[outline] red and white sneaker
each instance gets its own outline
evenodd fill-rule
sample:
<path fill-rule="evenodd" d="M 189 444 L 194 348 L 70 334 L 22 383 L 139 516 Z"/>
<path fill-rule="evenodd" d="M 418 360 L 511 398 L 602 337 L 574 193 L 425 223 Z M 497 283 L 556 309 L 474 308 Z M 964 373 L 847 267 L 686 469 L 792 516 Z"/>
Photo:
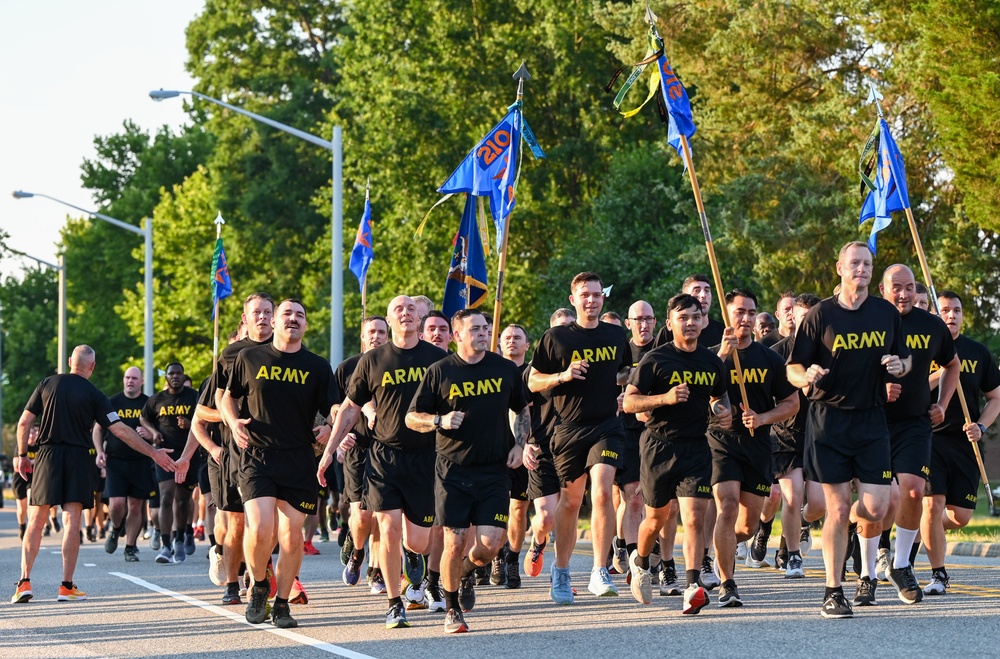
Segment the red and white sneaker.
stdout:
<path fill-rule="evenodd" d="M 308 597 L 304 588 L 298 578 L 296 578 L 293 583 L 289 595 L 288 603 L 301 604 L 308 604 Z"/>

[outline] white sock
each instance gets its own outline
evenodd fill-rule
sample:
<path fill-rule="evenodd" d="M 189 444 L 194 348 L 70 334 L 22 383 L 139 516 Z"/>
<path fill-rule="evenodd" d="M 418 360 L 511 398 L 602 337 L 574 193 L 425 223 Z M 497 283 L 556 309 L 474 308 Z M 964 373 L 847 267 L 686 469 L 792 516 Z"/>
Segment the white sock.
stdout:
<path fill-rule="evenodd" d="M 893 569 L 900 569 L 908 566 L 910 563 L 909 557 L 913 544 L 918 533 L 918 529 L 906 529 L 897 526 L 895 551 L 894 555 L 893 564 Z"/>
<path fill-rule="evenodd" d="M 878 549 L 878 544 L 880 539 L 880 535 L 876 535 L 871 538 L 866 538 L 859 535 L 857 540 L 862 543 L 861 552 L 861 577 L 868 577 L 874 580 L 875 576 L 875 569 L 877 561 Z"/>

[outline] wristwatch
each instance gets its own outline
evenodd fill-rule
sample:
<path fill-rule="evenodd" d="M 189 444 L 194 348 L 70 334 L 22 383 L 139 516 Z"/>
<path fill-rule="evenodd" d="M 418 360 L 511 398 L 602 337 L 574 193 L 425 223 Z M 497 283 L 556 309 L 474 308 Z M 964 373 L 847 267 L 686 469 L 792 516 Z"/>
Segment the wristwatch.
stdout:
<path fill-rule="evenodd" d="M 981 431 L 981 435 L 985 435 L 987 430 L 985 426 L 981 423 L 977 423 L 977 425 Z"/>
<path fill-rule="evenodd" d="M 439 428 L 441 423 L 441 416 L 439 415 L 434 415 L 432 422 L 435 428 Z"/>

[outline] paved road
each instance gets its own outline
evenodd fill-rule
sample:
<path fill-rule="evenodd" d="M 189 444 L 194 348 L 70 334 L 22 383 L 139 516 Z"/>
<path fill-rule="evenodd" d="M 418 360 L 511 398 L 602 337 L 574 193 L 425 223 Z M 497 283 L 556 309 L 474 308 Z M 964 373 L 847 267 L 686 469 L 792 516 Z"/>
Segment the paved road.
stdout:
<path fill-rule="evenodd" d="M 547 578 L 526 579 L 522 590 L 479 587 L 476 609 L 466 616 L 473 633 L 447 637 L 441 631 L 442 614 L 410 612 L 410 630 L 384 630 L 385 599 L 341 584 L 337 544 L 317 544 L 323 555 L 305 558 L 301 576 L 310 596 L 310 604 L 292 607 L 301 627 L 284 632 L 268 625 L 250 626 L 243 621 L 243 608 L 214 606 L 222 593 L 207 580 L 206 545 L 181 565 L 156 565 L 149 547 L 140 548 L 141 563 L 124 563 L 121 552 L 109 557 L 101 544 L 84 544 L 75 581 L 91 596 L 85 603 L 56 603 L 60 561 L 58 541 L 47 538 L 32 575 L 35 599 L 24 605 L 0 604 L 0 656 L 7 658 L 66 657 L 330 657 L 490 657 L 575 658 L 601 655 L 647 657 L 679 654 L 687 657 L 872 655 L 880 658 L 902 656 L 997 656 L 1000 652 L 1000 558 L 949 557 L 952 593 L 911 607 L 900 603 L 888 585 L 880 586 L 878 607 L 857 610 L 854 620 L 824 621 L 818 613 L 822 597 L 821 559 L 817 550 L 805 558 L 808 579 L 789 581 L 773 570 L 739 570 L 736 576 L 746 605 L 739 609 L 707 608 L 696 616 L 681 616 L 679 598 L 656 597 L 652 605 L 642 606 L 630 598 L 622 578 L 618 576 L 622 597 L 598 601 L 585 592 L 589 545 L 581 544 L 571 566 L 580 596 L 572 607 L 557 607 L 548 599 Z M 13 511 L 8 507 L 0 510 L 0 579 L 8 598 L 18 575 L 19 548 Z M 928 579 L 928 565 L 924 560 L 917 565 L 921 579 Z"/>

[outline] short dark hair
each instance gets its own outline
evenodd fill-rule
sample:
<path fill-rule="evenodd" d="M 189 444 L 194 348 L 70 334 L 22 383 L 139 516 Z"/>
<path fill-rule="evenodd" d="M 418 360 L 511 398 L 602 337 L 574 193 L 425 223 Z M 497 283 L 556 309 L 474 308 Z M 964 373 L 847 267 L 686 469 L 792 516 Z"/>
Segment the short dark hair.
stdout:
<path fill-rule="evenodd" d="M 602 314 L 600 318 L 603 319 L 606 317 L 616 320 L 620 323 L 622 323 L 622 319 L 620 315 L 616 312 L 612 311 L 607 311 Z"/>
<path fill-rule="evenodd" d="M 600 277 L 596 272 L 586 271 L 578 274 L 571 280 L 570 288 L 571 292 L 578 284 L 593 281 L 595 281 L 603 287 Z"/>
<path fill-rule="evenodd" d="M 964 308 L 964 303 L 960 295 L 953 291 L 949 290 L 946 290 L 938 292 L 938 298 L 953 299 L 957 299 Z"/>
<path fill-rule="evenodd" d="M 474 315 L 479 315 L 484 316 L 484 320 L 486 320 L 485 315 L 481 310 L 474 308 L 465 308 L 457 311 L 452 315 L 450 327 L 454 327 L 459 321 L 463 321 L 468 318 Z M 440 317 L 444 317 L 442 313 Z M 486 323 L 490 323 L 488 319 Z"/>
<path fill-rule="evenodd" d="M 422 334 L 426 327 L 426 323 L 429 318 L 442 318 L 449 326 L 449 331 L 451 331 L 455 315 L 450 319 L 441 311 L 432 309 L 428 314 L 421 319 L 420 330 Z"/>
<path fill-rule="evenodd" d="M 735 288 L 729 291 L 725 296 L 725 300 L 726 304 L 730 304 L 735 297 L 743 297 L 752 299 L 756 307 L 759 303 L 755 294 L 745 289 Z"/>
<path fill-rule="evenodd" d="M 575 319 L 577 318 L 576 311 L 570 308 L 563 307 L 558 309 L 551 314 L 549 321 L 550 325 L 561 318 L 568 317 Z"/>
<path fill-rule="evenodd" d="M 506 326 L 505 330 L 513 328 L 521 331 L 524 336 L 526 341 L 530 340 L 529 339 L 526 329 L 522 325 L 515 323 L 511 323 Z"/>
<path fill-rule="evenodd" d="M 680 311 L 695 307 L 701 313 L 701 304 L 693 295 L 682 293 L 671 297 L 667 304 L 667 312 L 668 316 L 671 311 Z"/>
<path fill-rule="evenodd" d="M 923 283 L 919 282 L 915 282 L 915 292 L 918 294 L 928 294 L 929 292 L 927 288 Z"/>
<path fill-rule="evenodd" d="M 816 295 L 808 293 L 802 293 L 795 297 L 795 306 L 807 309 L 810 309 L 820 303 L 821 299 Z"/>
<path fill-rule="evenodd" d="M 696 282 L 700 282 L 708 284 L 711 286 L 711 283 L 706 274 L 696 273 L 685 278 L 682 283 L 681 289 L 682 291 L 690 285 Z"/>
<path fill-rule="evenodd" d="M 179 362 L 175 361 L 167 364 L 166 368 L 165 369 L 165 373 L 167 370 L 168 372 L 171 367 L 176 366 L 180 368 L 182 373 L 184 373 L 184 368 L 182 364 Z"/>
<path fill-rule="evenodd" d="M 279 307 L 286 302 L 292 304 L 297 304 L 302 307 L 304 315 L 307 315 L 305 307 L 303 303 L 299 299 L 295 298 L 285 298 L 278 303 L 275 307 L 275 311 Z"/>

